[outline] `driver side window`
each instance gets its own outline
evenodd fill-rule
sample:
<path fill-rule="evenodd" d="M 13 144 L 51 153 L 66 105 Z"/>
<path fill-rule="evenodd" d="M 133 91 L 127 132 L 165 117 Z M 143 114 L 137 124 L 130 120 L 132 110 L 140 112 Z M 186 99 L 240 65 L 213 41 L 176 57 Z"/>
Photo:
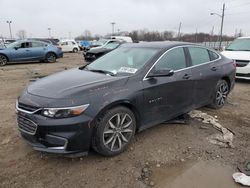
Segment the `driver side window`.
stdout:
<path fill-rule="evenodd" d="M 173 70 L 177 70 L 181 69 L 186 68 L 186 60 L 184 50 L 181 46 L 180 48 L 176 48 L 168 52 L 162 57 L 161 58 L 155 66 L 155 70 L 169 69 Z"/>

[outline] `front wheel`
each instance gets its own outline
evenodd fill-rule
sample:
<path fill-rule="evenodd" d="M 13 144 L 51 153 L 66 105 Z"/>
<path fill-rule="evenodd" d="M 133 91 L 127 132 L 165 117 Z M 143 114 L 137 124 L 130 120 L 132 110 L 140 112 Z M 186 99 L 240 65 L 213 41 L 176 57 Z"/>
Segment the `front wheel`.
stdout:
<path fill-rule="evenodd" d="M 77 53 L 78 51 L 77 47 L 76 49 L 75 47 L 73 50 L 73 53 Z"/>
<path fill-rule="evenodd" d="M 6 65 L 8 61 L 6 57 L 7 56 L 1 55 L 0 56 L 0 66 L 2 66 Z"/>
<path fill-rule="evenodd" d="M 215 92 L 213 96 L 213 101 L 210 105 L 210 107 L 214 108 L 215 109 L 219 109 L 223 107 L 226 101 L 227 97 L 229 93 L 229 86 L 227 82 L 228 81 L 223 80 L 219 80 L 221 81 L 218 81 Z"/>
<path fill-rule="evenodd" d="M 56 61 L 56 55 L 53 53 L 48 53 L 46 56 L 46 62 L 51 63 L 57 62 Z"/>
<path fill-rule="evenodd" d="M 132 111 L 127 108 L 123 107 L 117 107 L 107 111 L 96 123 L 95 127 L 96 127 L 93 138 L 92 147 L 93 145 L 94 150 L 101 154 L 105 156 L 113 156 L 122 153 L 128 146 L 131 142 L 133 137 L 134 137 L 136 126 L 136 120 L 134 115 Z"/>

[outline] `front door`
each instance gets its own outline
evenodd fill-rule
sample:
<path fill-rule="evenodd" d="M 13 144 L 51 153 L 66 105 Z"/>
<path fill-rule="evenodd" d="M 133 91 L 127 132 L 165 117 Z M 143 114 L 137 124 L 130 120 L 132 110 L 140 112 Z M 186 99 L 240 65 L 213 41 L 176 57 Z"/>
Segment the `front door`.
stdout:
<path fill-rule="evenodd" d="M 13 48 L 13 53 L 11 53 L 11 60 L 14 61 L 27 61 L 31 60 L 32 53 L 31 50 L 31 42 L 21 42 L 23 43 L 19 43 L 17 47 L 16 45 L 16 48 Z"/>
<path fill-rule="evenodd" d="M 193 82 L 191 78 L 191 70 L 187 68 L 186 56 L 183 47 L 177 47 L 165 53 L 156 64 L 151 71 L 153 70 L 170 69 L 174 71 L 174 73 L 172 76 L 162 77 L 147 78 L 143 80 L 144 94 L 144 120 L 145 128 L 151 125 L 163 122 L 164 121 L 187 112 L 192 109 Z"/>

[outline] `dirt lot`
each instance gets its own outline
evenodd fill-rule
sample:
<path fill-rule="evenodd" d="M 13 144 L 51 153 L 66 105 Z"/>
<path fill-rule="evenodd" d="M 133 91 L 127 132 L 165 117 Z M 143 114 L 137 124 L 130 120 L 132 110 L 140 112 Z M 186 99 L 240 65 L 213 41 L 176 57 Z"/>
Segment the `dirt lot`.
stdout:
<path fill-rule="evenodd" d="M 46 75 L 83 64 L 84 63 L 81 53 L 77 54 L 65 54 L 64 58 L 53 64 L 42 63 L 17 64 L 5 66 L 0 68 L 0 168 L 0 187 L 92 187 L 148 187 L 152 186 L 157 187 L 239 187 L 233 181 L 231 177 L 236 170 L 238 164 L 250 159 L 250 82 L 237 81 L 236 85 L 233 92 L 229 97 L 228 102 L 224 108 L 217 111 L 206 108 L 199 109 L 211 115 L 217 116 L 220 123 L 234 132 L 234 148 L 224 148 L 210 143 L 207 138 L 211 135 L 219 132 L 215 128 L 192 118 L 190 124 L 162 124 L 137 134 L 129 149 L 121 155 L 111 158 L 105 158 L 92 151 L 85 157 L 72 159 L 36 152 L 19 137 L 15 117 L 15 100 L 25 86 L 30 83 L 30 79 Z"/>

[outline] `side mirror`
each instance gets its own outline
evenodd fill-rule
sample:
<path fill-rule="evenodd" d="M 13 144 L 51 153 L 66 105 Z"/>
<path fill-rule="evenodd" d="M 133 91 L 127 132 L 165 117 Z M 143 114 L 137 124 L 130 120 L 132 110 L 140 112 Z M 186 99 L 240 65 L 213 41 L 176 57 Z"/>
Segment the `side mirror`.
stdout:
<path fill-rule="evenodd" d="M 173 75 L 174 73 L 174 71 L 170 69 L 165 69 L 155 70 L 155 69 L 153 70 L 149 73 L 147 77 L 149 78 L 160 77 L 169 77 Z"/>

